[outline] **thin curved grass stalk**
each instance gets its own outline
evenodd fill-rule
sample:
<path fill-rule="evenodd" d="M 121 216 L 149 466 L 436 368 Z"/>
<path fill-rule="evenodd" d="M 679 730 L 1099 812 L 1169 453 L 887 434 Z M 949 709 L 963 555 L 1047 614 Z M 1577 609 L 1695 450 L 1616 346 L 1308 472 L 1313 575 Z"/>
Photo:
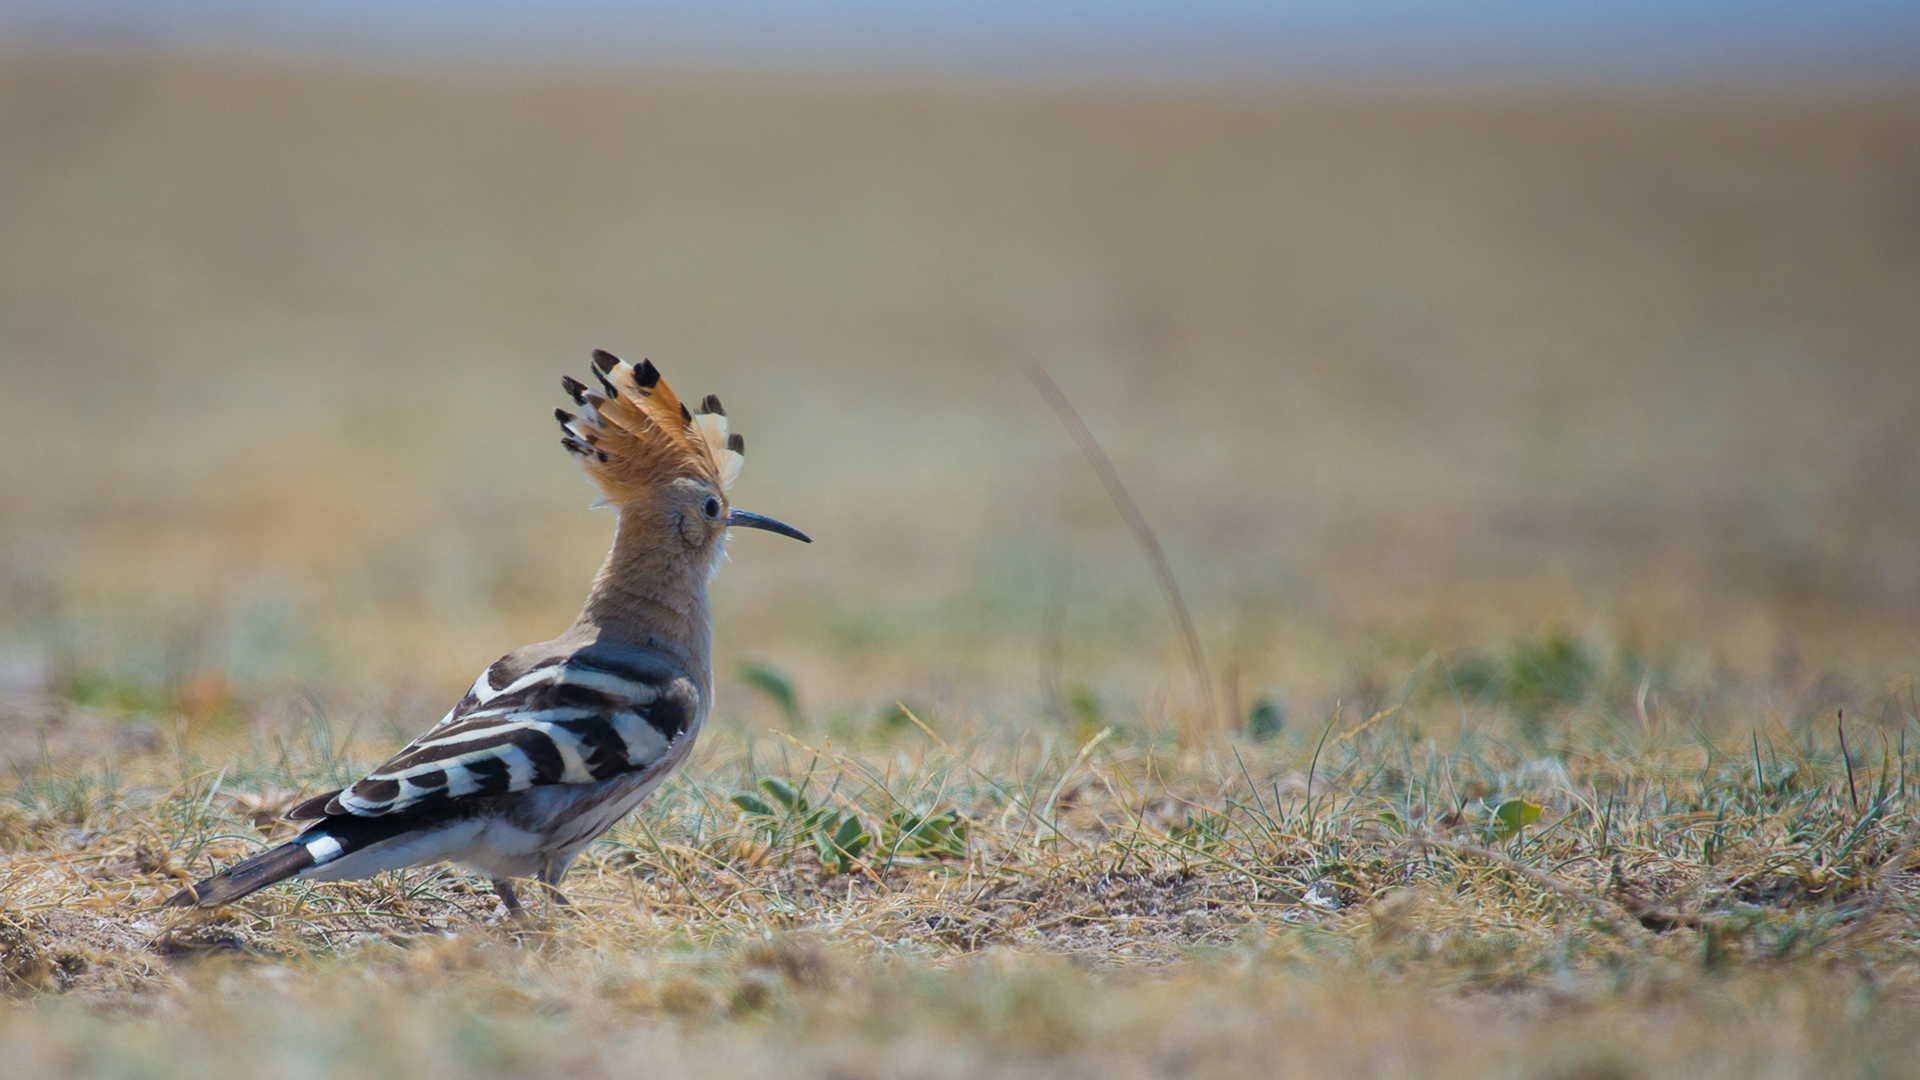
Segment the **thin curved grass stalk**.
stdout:
<path fill-rule="evenodd" d="M 1220 732 L 1223 726 L 1210 673 L 1195 626 L 1177 582 L 1155 534 L 1125 486 L 1108 455 L 1059 386 L 1036 361 L 1027 362 L 1026 373 L 1084 453 L 1149 562 L 1174 617 L 1186 653 L 1190 676 L 1203 705 L 1203 723 L 1197 732 L 1191 725 L 1182 725 L 1183 742 L 1193 745 Z"/>

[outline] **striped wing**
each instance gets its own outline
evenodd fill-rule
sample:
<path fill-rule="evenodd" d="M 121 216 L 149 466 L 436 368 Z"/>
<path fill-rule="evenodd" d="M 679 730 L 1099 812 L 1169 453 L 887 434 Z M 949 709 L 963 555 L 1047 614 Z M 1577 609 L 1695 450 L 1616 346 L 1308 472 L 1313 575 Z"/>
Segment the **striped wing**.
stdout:
<path fill-rule="evenodd" d="M 499 665 L 489 669 L 447 717 L 364 779 L 329 800 L 325 812 L 372 816 L 426 809 L 464 799 L 500 795 L 548 784 L 584 784 L 647 768 L 663 759 L 696 720 L 700 695 L 691 681 L 677 673 L 588 651 L 550 660 L 497 687 Z"/>

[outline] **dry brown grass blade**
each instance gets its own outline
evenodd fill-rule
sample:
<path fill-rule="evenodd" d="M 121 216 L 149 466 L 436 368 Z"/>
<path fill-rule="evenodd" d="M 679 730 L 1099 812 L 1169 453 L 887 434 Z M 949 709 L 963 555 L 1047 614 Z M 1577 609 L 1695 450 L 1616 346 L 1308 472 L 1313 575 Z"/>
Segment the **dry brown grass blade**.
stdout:
<path fill-rule="evenodd" d="M 1409 839 L 1413 847 L 1430 847 L 1472 857 L 1495 864 L 1555 893 L 1577 901 L 1595 911 L 1619 936 L 1636 943 L 1644 943 L 1648 934 L 1631 912 L 1620 906 L 1560 878 L 1528 866 L 1512 858 L 1480 845 L 1436 837 L 1429 834 L 1418 834 Z"/>
<path fill-rule="evenodd" d="M 1177 625 L 1184 646 L 1192 680 L 1203 705 L 1202 725 L 1181 724 L 1182 743 L 1193 745 L 1220 732 L 1222 725 L 1212 681 L 1190 612 L 1155 533 L 1126 488 L 1109 456 L 1059 386 L 1037 362 L 1027 361 L 1026 373 L 1084 453 L 1148 560 Z"/>
<path fill-rule="evenodd" d="M 1331 750 L 1372 728 L 1376 723 L 1389 717 L 1400 710 L 1402 706 L 1394 705 L 1375 713 L 1374 715 L 1355 727 L 1335 737 L 1325 745 L 1324 750 Z"/>

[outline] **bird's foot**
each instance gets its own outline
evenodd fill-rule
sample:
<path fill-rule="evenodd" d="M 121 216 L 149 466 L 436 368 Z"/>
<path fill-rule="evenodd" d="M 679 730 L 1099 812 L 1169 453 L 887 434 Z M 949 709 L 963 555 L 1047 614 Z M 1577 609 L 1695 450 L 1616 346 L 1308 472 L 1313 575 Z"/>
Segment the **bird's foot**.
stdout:
<path fill-rule="evenodd" d="M 516 922 L 524 922 L 531 916 L 519 899 L 511 881 L 506 879 L 495 879 L 490 883 L 504 905 L 507 918 Z"/>

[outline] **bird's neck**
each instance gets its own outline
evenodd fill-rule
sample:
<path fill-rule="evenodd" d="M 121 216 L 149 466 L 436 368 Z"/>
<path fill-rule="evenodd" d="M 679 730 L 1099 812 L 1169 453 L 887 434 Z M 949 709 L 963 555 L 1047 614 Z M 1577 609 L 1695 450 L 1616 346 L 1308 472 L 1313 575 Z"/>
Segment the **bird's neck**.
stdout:
<path fill-rule="evenodd" d="M 644 525 L 642 516 L 622 514 L 611 551 L 595 578 L 574 628 L 594 628 L 599 638 L 617 640 L 663 652 L 685 665 L 689 673 L 704 685 L 710 677 L 712 627 L 707 588 L 712 566 L 689 554 L 677 536 L 658 536 Z"/>

